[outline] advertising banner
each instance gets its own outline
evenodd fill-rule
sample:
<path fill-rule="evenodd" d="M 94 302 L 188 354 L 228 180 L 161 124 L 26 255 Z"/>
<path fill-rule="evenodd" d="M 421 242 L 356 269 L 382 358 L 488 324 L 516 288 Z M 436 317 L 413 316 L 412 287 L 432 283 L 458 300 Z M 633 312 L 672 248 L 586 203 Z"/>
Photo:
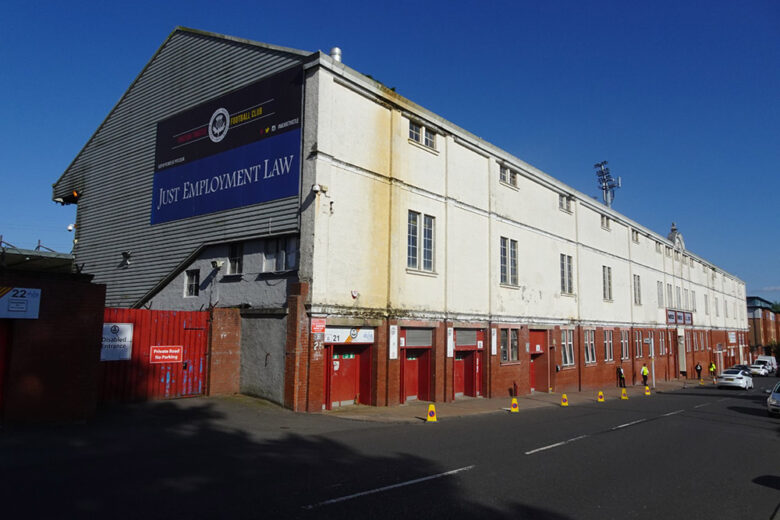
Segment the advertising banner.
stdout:
<path fill-rule="evenodd" d="M 132 353 L 133 327 L 133 323 L 104 323 L 103 328 L 101 353 L 100 356 L 100 361 L 117 361 L 130 360 Z"/>
<path fill-rule="evenodd" d="M 374 343 L 374 328 L 369 328 L 365 329 L 359 328 L 349 328 L 327 327 L 325 333 L 325 343 Z"/>
<path fill-rule="evenodd" d="M 302 69 L 295 67 L 212 100 L 162 121 L 157 124 L 154 180 L 150 221 L 152 225 L 298 195 L 300 168 Z"/>

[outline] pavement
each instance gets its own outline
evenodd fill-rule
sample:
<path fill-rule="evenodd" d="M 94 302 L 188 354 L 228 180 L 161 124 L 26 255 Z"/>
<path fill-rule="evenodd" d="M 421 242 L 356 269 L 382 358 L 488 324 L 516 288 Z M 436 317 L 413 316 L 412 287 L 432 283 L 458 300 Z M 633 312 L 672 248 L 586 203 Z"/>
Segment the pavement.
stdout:
<path fill-rule="evenodd" d="M 468 397 L 452 401 L 444 402 L 413 401 L 397 406 L 379 407 L 363 405 L 346 406 L 323 412 L 323 415 L 359 421 L 415 423 L 426 420 L 430 403 L 434 405 L 437 419 L 445 419 L 472 415 L 494 413 L 510 413 L 511 398 L 474 398 Z M 561 407 L 564 393 L 552 393 L 536 392 L 531 394 L 518 396 L 518 414 L 530 409 L 546 407 Z M 650 388 L 650 398 L 655 393 L 662 393 L 701 386 L 697 380 L 656 381 L 656 386 Z M 565 393 L 569 405 L 573 407 L 584 404 L 597 403 L 599 389 Z M 632 399 L 647 399 L 644 385 L 634 385 L 626 388 L 627 398 Z M 602 388 L 605 401 L 621 400 L 621 389 L 613 386 Z M 703 386 L 712 386 L 711 380 L 704 380 Z"/>

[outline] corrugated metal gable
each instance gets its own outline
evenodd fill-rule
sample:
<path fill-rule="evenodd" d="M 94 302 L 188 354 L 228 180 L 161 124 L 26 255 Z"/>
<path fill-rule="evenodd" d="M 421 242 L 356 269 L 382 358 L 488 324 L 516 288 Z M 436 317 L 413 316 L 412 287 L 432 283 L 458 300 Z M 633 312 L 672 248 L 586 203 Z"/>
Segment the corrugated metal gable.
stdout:
<path fill-rule="evenodd" d="M 297 232 L 299 197 L 294 197 L 153 226 L 149 223 L 153 181 L 156 126 L 157 122 L 203 102 L 303 62 L 305 55 L 187 30 L 176 30 L 168 39 L 138 77 L 74 161 L 54 186 L 54 197 L 67 195 L 75 188 L 81 193 L 77 217 L 78 242 L 74 248 L 76 263 L 84 265 L 84 272 L 96 275 L 94 282 L 107 284 L 106 305 L 131 307 L 202 244 L 267 235 Z M 120 267 L 121 251 L 131 251 L 130 265 Z"/>

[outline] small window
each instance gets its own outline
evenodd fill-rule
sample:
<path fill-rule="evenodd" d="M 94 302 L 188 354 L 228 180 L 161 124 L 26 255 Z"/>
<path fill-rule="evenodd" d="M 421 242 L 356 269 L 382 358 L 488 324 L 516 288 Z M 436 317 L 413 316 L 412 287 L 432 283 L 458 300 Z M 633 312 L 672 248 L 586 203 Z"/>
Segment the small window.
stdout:
<path fill-rule="evenodd" d="M 187 270 L 185 274 L 185 278 L 184 297 L 197 297 L 199 294 L 199 270 L 195 269 L 196 270 Z"/>
<path fill-rule="evenodd" d="M 633 275 L 634 287 L 633 286 L 634 292 L 634 304 L 641 305 L 641 280 L 639 275 Z"/>
<path fill-rule="evenodd" d="M 431 129 L 416 122 L 410 121 L 409 124 L 409 139 L 423 145 L 428 148 L 436 150 L 436 132 Z"/>
<path fill-rule="evenodd" d="M 418 124 L 410 121 L 409 126 L 409 139 L 410 139 L 419 143 L 422 141 L 422 127 Z"/>
<path fill-rule="evenodd" d="M 630 358 L 629 337 L 629 331 L 621 331 L 621 359 L 626 360 Z"/>
<path fill-rule="evenodd" d="M 567 196 L 563 194 L 559 194 L 559 209 L 568 213 L 572 213 L 571 204 L 571 199 Z"/>
<path fill-rule="evenodd" d="M 639 233 L 637 230 L 633 230 L 631 231 L 632 237 L 632 241 L 636 243 L 639 243 Z"/>
<path fill-rule="evenodd" d="M 228 266 L 227 273 L 229 275 L 237 275 L 243 272 L 243 243 L 234 243 L 229 246 Z"/>
<path fill-rule="evenodd" d="M 604 330 L 604 361 L 613 361 L 613 330 Z"/>
<path fill-rule="evenodd" d="M 605 215 L 601 215 L 601 227 L 606 230 L 610 230 L 610 219 L 609 217 Z"/>
<path fill-rule="evenodd" d="M 564 294 L 573 294 L 573 278 L 572 257 L 569 255 L 561 254 L 560 259 L 561 292 Z"/>
<path fill-rule="evenodd" d="M 427 128 L 424 128 L 424 145 L 430 148 L 434 149 L 436 148 L 435 143 L 436 133 Z"/>
<path fill-rule="evenodd" d="M 563 366 L 574 366 L 573 347 L 573 330 L 561 330 L 561 341 L 562 363 Z"/>
<path fill-rule="evenodd" d="M 268 273 L 279 272 L 296 269 L 297 268 L 298 246 L 298 242 L 297 237 L 283 237 L 285 238 L 268 239 L 264 241 L 263 250 L 262 273 Z"/>
<path fill-rule="evenodd" d="M 611 267 L 607 266 L 602 266 L 603 290 L 603 299 L 606 301 L 612 301 L 612 284 Z"/>
<path fill-rule="evenodd" d="M 655 249 L 657 253 L 661 253 L 662 251 L 662 245 L 660 242 L 656 242 L 655 245 Z"/>
<path fill-rule="evenodd" d="M 584 337 L 585 363 L 587 364 L 596 363 L 594 340 L 595 336 L 595 330 L 584 330 Z"/>
<path fill-rule="evenodd" d="M 663 282 L 661 281 L 657 281 L 657 304 L 658 308 L 664 308 L 664 293 Z"/>
<path fill-rule="evenodd" d="M 667 257 L 671 257 L 671 251 L 672 251 L 671 247 L 667 246 L 665 248 L 665 253 Z"/>
<path fill-rule="evenodd" d="M 501 165 L 500 170 L 500 178 L 501 182 L 508 184 L 514 187 L 517 187 L 518 178 L 518 174 L 514 171 L 507 167 Z"/>
<path fill-rule="evenodd" d="M 635 358 L 639 358 L 643 357 L 642 346 L 642 336 L 640 331 L 635 331 L 634 337 L 635 347 Z"/>

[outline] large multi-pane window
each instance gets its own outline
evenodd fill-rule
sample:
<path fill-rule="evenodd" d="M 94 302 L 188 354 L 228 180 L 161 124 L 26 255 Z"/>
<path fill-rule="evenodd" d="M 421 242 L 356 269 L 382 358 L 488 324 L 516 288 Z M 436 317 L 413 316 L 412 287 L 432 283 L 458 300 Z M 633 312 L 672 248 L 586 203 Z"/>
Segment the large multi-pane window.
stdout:
<path fill-rule="evenodd" d="M 514 362 L 519 360 L 519 341 L 518 337 L 519 333 L 519 329 L 500 329 L 501 353 L 501 362 Z"/>
<path fill-rule="evenodd" d="M 634 299 L 634 304 L 641 305 L 641 284 L 640 275 L 633 275 L 634 285 L 633 289 Z"/>
<path fill-rule="evenodd" d="M 560 265 L 561 287 L 561 292 L 564 294 L 573 294 L 573 277 L 572 258 L 570 255 L 560 254 Z"/>
<path fill-rule="evenodd" d="M 434 272 L 435 218 L 432 216 L 409 210 L 408 214 L 407 237 L 407 268 L 432 272 Z"/>
<path fill-rule="evenodd" d="M 665 338 L 665 332 L 661 331 L 659 335 L 659 354 L 661 355 L 665 355 L 666 353 Z"/>
<path fill-rule="evenodd" d="M 603 299 L 608 301 L 612 301 L 612 275 L 611 267 L 607 266 L 602 266 L 603 292 Z"/>
<path fill-rule="evenodd" d="M 418 123 L 411 121 L 409 123 L 409 139 L 432 149 L 436 149 L 435 137 L 436 139 L 436 132 Z"/>
<path fill-rule="evenodd" d="M 263 258 L 261 272 L 265 273 L 280 272 L 297 268 L 298 252 L 298 242 L 297 237 L 281 237 L 283 238 L 265 239 L 263 246 Z"/>
<path fill-rule="evenodd" d="M 604 361 L 613 361 L 613 330 L 604 330 Z"/>
<path fill-rule="evenodd" d="M 621 345 L 621 359 L 626 360 L 630 358 L 629 337 L 629 331 L 620 331 L 620 335 L 621 337 L 620 341 Z"/>
<path fill-rule="evenodd" d="M 565 330 L 561 330 L 561 341 L 562 363 L 563 366 L 572 366 L 575 364 L 573 354 L 573 330 L 567 330 L 563 329 Z"/>
<path fill-rule="evenodd" d="M 643 355 L 642 348 L 642 338 L 641 331 L 634 331 L 635 353 L 635 357 L 640 359 Z"/>
<path fill-rule="evenodd" d="M 595 363 L 596 361 L 594 340 L 595 336 L 595 330 L 584 330 L 584 341 L 585 359 L 585 363 Z"/>
<path fill-rule="evenodd" d="M 516 240 L 511 240 L 505 237 L 501 237 L 500 242 L 500 279 L 502 284 L 518 285 L 518 244 Z"/>

